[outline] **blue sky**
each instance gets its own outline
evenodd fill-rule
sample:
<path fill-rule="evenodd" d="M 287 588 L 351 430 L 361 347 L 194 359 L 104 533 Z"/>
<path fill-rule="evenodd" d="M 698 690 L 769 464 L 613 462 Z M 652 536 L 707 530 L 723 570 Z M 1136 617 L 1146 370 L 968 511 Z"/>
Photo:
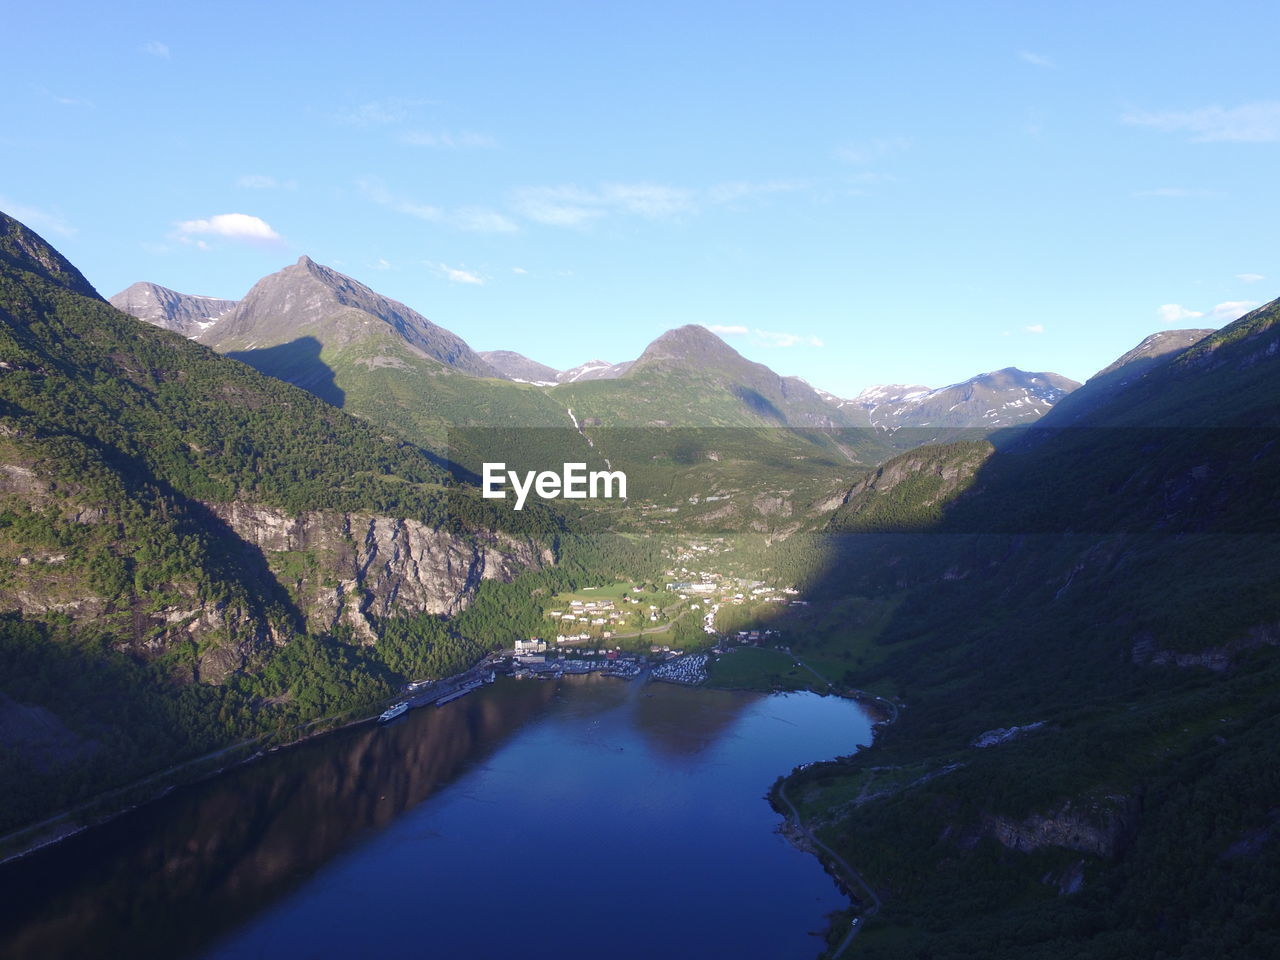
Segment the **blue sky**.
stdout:
<path fill-rule="evenodd" d="M 6 93 L 0 103 L 0 207 L 44 234 L 107 296 L 139 279 L 190 292 L 238 299 L 257 279 L 307 254 L 405 302 L 481 349 L 513 349 L 561 369 L 594 358 L 629 360 L 665 328 L 697 322 L 718 330 L 743 354 L 845 397 L 874 382 L 943 384 L 1007 365 L 1085 378 L 1158 328 L 1220 325 L 1280 292 L 1277 223 L 1280 82 L 1273 51 L 1280 15 L 1276 4 L 1104 3 L 456 3 L 125 5 L 43 2 L 5 10 Z"/>

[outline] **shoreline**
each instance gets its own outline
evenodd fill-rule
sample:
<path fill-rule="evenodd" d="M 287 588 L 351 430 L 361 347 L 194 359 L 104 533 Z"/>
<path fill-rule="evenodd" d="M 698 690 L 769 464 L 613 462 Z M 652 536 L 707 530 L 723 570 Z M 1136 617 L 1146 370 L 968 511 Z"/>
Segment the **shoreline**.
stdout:
<path fill-rule="evenodd" d="M 787 782 L 806 764 L 778 777 L 766 796 L 774 810 L 782 816 L 783 822 L 777 829 L 791 846 L 803 853 L 814 856 L 850 902 L 850 907 L 858 912 L 853 925 L 838 945 L 828 944 L 820 956 L 834 960 L 842 955 L 862 927 L 862 920 L 877 914 L 881 906 L 880 899 L 861 874 L 821 841 L 804 824 L 799 811 L 786 794 Z M 881 728 L 897 722 L 900 708 L 891 700 L 857 689 L 843 693 L 833 690 L 829 694 L 856 701 L 865 708 L 877 707 L 881 712 L 881 718 L 871 723 L 872 743 Z M 836 930 L 834 915 L 826 930 L 828 934 Z M 855 891 L 858 887 L 865 893 L 866 899 L 861 898 Z M 815 763 L 833 762 L 836 758 Z"/>

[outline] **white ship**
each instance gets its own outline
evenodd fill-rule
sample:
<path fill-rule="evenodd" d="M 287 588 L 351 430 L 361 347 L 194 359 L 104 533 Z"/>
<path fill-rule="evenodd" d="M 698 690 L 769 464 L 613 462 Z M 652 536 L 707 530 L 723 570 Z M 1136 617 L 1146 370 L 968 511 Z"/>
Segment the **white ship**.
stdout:
<path fill-rule="evenodd" d="M 392 705 L 380 715 L 378 719 L 378 723 L 386 723 L 405 713 L 409 708 L 409 704 L 406 700 Z"/>

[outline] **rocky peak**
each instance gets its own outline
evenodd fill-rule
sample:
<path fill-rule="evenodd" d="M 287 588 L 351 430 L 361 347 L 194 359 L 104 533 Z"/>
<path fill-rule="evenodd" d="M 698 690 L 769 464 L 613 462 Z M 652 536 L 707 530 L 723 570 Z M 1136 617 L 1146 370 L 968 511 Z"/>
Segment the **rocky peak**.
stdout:
<path fill-rule="evenodd" d="M 165 329 L 172 330 L 190 338 L 198 336 L 236 307 L 238 301 L 181 293 L 155 283 L 139 282 L 112 296 L 108 301 L 116 308 L 135 317 Z"/>
<path fill-rule="evenodd" d="M 0 211 L 0 261 L 22 270 L 35 274 L 69 291 L 98 300 L 102 298 L 80 271 L 41 237 L 25 225 Z"/>

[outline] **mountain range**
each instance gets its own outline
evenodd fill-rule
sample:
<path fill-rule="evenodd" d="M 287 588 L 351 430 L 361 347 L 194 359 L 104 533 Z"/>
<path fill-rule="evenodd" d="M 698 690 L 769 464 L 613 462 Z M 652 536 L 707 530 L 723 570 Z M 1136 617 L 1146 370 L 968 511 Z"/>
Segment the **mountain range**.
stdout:
<path fill-rule="evenodd" d="M 391 352 L 361 357 L 365 367 L 400 367 L 405 346 L 416 355 L 469 375 L 543 387 L 641 378 L 636 370 L 660 363 L 671 369 L 708 364 L 720 390 L 736 396 L 746 410 L 731 412 L 718 404 L 728 420 L 746 425 L 764 421 L 796 427 L 918 427 L 995 429 L 1031 422 L 1079 384 L 1053 373 L 1026 373 L 1011 367 L 936 390 L 920 387 L 871 387 L 847 401 L 745 360 L 709 330 L 701 338 L 674 330 L 652 342 L 637 360 L 618 363 L 593 360 L 567 370 L 558 370 L 509 350 L 474 352 L 460 337 L 436 325 L 404 305 L 304 256 L 296 264 L 260 280 L 240 302 L 184 295 L 152 283 L 137 283 L 113 297 L 111 303 L 141 319 L 178 331 L 342 405 L 346 396 L 333 368 L 319 357 L 345 354 L 361 343 L 385 343 Z M 497 426 L 503 419 L 498 411 L 526 413 L 531 427 L 548 425 L 548 408 L 537 410 L 526 395 L 500 400 L 501 388 L 489 387 Z M 722 426 L 704 415 L 701 395 L 678 412 L 664 411 L 649 419 L 660 425 Z M 637 418 L 615 411 L 622 415 L 601 420 L 611 426 L 635 425 Z"/>
<path fill-rule="evenodd" d="M 716 523 L 727 560 L 792 580 L 803 599 L 739 614 L 788 637 L 758 689 L 801 683 L 858 696 L 889 719 L 870 746 L 795 770 L 773 792 L 863 879 L 879 906 L 862 914 L 856 950 L 870 958 L 1193 958 L 1275 955 L 1274 891 L 1280 888 L 1280 591 L 1280 390 L 1280 299 L 1221 329 L 1156 333 L 1078 387 L 1051 374 L 1003 370 L 940 390 L 883 387 L 843 401 L 748 360 L 699 325 L 667 331 L 616 377 L 553 382 L 511 356 L 481 355 L 416 312 L 304 257 L 215 317 L 209 301 L 137 285 L 124 292 L 148 324 L 111 307 L 73 265 L 24 225 L 0 214 L 0 732 L 0 823 L 11 829 L 229 743 L 296 740 L 312 721 L 383 704 L 412 677 L 445 675 L 544 626 L 542 598 L 581 587 L 662 579 L 672 556 Z M 616 514 L 546 506 L 516 514 L 476 495 L 474 464 L 496 450 L 511 458 L 561 456 L 628 467 L 636 493 Z M 949 443 L 895 444 L 904 426 Z"/>

